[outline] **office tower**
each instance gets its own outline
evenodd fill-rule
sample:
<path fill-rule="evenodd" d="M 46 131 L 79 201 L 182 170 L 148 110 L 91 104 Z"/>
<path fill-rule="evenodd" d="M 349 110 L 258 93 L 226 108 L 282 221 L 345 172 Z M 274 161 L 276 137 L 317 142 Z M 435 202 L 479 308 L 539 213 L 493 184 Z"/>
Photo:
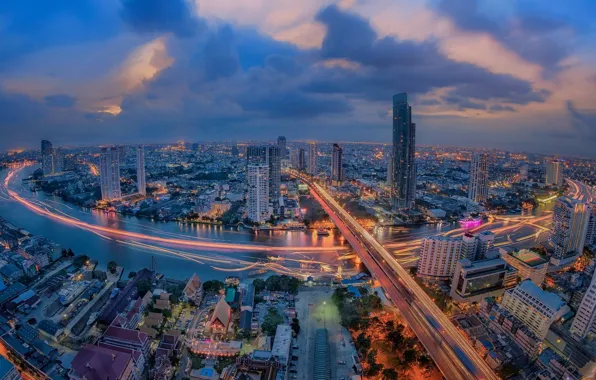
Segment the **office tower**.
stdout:
<path fill-rule="evenodd" d="M 576 256 L 583 253 L 591 215 L 591 210 L 589 205 L 580 201 L 565 196 L 557 199 L 554 207 L 551 228 L 548 239 L 554 249 L 552 258 L 559 260 Z M 552 262 L 557 266 L 560 262 Z"/>
<path fill-rule="evenodd" d="M 527 164 L 523 164 L 525 165 L 520 166 L 520 181 L 526 181 L 528 178 L 529 168 Z"/>
<path fill-rule="evenodd" d="M 137 185 L 138 193 L 142 195 L 146 195 L 146 181 L 145 164 L 144 147 L 140 145 L 136 149 L 136 163 Z"/>
<path fill-rule="evenodd" d="M 281 160 L 282 159 L 288 159 L 287 146 L 286 147 L 287 144 L 285 136 L 279 136 L 277 140 L 277 145 L 280 151 Z"/>
<path fill-rule="evenodd" d="M 386 177 L 387 177 L 386 181 L 386 185 L 391 186 L 393 182 L 393 157 L 391 151 L 388 155 L 387 164 L 387 173 Z"/>
<path fill-rule="evenodd" d="M 295 148 L 290 151 L 290 164 L 293 169 L 299 170 L 299 150 L 296 148 Z"/>
<path fill-rule="evenodd" d="M 487 154 L 474 154 L 472 158 L 470 169 L 470 180 L 468 190 L 468 198 L 476 202 L 486 202 L 488 195 L 488 173 Z"/>
<path fill-rule="evenodd" d="M 570 331 L 573 336 L 579 340 L 584 338 L 591 332 L 596 335 L 596 276 L 593 276 L 589 287 L 582 299 L 581 303 L 578 309 L 571 326 Z"/>
<path fill-rule="evenodd" d="M 412 123 L 411 116 L 411 108 L 408 103 L 406 93 L 402 93 L 393 96 L 393 146 L 392 150 L 393 164 L 393 171 L 391 188 L 392 206 L 394 211 L 413 208 L 415 199 L 416 174 L 415 161 L 415 123 Z"/>
<path fill-rule="evenodd" d="M 248 218 L 252 221 L 258 223 L 264 223 L 269 217 L 269 165 L 262 163 L 250 163 L 247 167 L 248 193 Z"/>
<path fill-rule="evenodd" d="M 231 152 L 232 157 L 238 157 L 239 155 L 239 150 L 237 144 L 233 143 L 235 144 L 232 145 Z"/>
<path fill-rule="evenodd" d="M 64 152 L 62 148 L 55 148 L 53 154 L 53 170 L 54 174 L 60 173 L 64 171 Z"/>
<path fill-rule="evenodd" d="M 298 167 L 300 171 L 306 170 L 306 157 L 305 150 L 302 148 L 300 148 L 299 151 L 299 165 Z"/>
<path fill-rule="evenodd" d="M 316 142 L 309 142 L 308 145 L 308 173 L 314 176 L 318 174 L 318 153 L 317 146 Z"/>
<path fill-rule="evenodd" d="M 546 166 L 546 173 L 545 184 L 547 185 L 562 186 L 564 178 L 563 179 L 562 162 L 556 159 L 547 161 Z"/>
<path fill-rule="evenodd" d="M 269 173 L 269 197 L 273 204 L 274 213 L 278 214 L 277 213 L 279 210 L 279 200 L 281 193 L 280 186 L 281 188 L 281 154 L 280 150 L 278 146 L 269 146 L 267 150 L 268 157 Z"/>
<path fill-rule="evenodd" d="M 417 276 L 423 278 L 431 280 L 447 280 L 452 278 L 461 250 L 462 241 L 461 239 L 439 236 L 423 239 L 420 251 L 420 259 L 418 262 Z"/>
<path fill-rule="evenodd" d="M 333 144 L 332 156 L 331 171 L 331 180 L 336 183 L 340 183 L 344 181 L 343 164 L 343 149 L 337 144 Z"/>
<path fill-rule="evenodd" d="M 43 174 L 45 175 L 54 174 L 53 163 L 53 147 L 51 142 L 47 140 L 42 140 L 41 143 L 42 168 Z"/>
<path fill-rule="evenodd" d="M 529 280 L 524 280 L 518 286 L 505 292 L 502 303 L 502 307 L 506 309 L 525 324 L 537 337 L 544 339 L 552 323 L 558 320 L 571 310 L 560 297 L 554 293 L 546 292 Z"/>
<path fill-rule="evenodd" d="M 102 200 L 117 200 L 121 198 L 120 178 L 119 155 L 119 151 L 115 146 L 110 148 L 102 148 L 100 156 L 100 179 Z"/>
<path fill-rule="evenodd" d="M 517 281 L 517 271 L 513 268 L 509 267 L 505 261 L 499 258 L 493 259 L 478 260 L 474 261 L 467 259 L 458 260 L 455 267 L 453 278 L 451 284 L 450 295 L 455 302 L 478 302 L 484 298 L 490 296 L 501 296 L 505 290 L 516 285 Z"/>

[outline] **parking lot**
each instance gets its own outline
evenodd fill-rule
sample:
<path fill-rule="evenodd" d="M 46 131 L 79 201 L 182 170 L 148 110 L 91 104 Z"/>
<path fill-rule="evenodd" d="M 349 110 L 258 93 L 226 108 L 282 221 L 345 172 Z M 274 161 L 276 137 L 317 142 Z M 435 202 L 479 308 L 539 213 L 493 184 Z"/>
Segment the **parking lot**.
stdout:
<path fill-rule="evenodd" d="M 332 289 L 319 287 L 300 291 L 296 305 L 296 309 L 300 322 L 301 330 L 295 343 L 292 355 L 296 356 L 297 360 L 292 361 L 295 365 L 291 367 L 297 373 L 290 373 L 290 379 L 308 380 L 313 378 L 314 369 L 315 333 L 317 329 L 324 328 L 328 329 L 331 370 L 331 379 L 336 380 L 349 379 L 356 374 L 352 366 L 352 355 L 356 353 L 354 346 L 351 344 L 349 332 L 341 326 L 339 312 L 331 300 Z"/>

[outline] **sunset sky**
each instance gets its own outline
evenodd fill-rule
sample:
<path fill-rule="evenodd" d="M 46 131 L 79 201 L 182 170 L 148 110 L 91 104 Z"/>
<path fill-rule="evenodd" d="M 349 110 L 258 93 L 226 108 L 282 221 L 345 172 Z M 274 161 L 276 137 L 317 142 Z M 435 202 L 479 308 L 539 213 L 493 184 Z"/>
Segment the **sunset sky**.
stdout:
<path fill-rule="evenodd" d="M 417 128 L 417 143 L 501 148 L 596 157 L 596 0 L 547 1 L 541 0 L 447 0 L 437 1 L 389 0 L 19 0 L 0 1 L 0 149 L 37 147 L 42 138 L 50 139 L 55 146 L 72 144 L 168 142 L 183 139 L 190 141 L 272 139 L 284 134 L 289 140 L 356 141 L 391 141 L 391 95 L 408 91 Z"/>

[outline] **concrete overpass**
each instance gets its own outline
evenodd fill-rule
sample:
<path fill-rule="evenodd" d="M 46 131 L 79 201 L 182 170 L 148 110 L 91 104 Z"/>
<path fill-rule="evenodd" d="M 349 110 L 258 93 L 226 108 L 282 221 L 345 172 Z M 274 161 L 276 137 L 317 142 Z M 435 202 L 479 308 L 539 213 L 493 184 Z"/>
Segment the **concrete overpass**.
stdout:
<path fill-rule="evenodd" d="M 299 173 L 292 173 L 309 186 L 312 195 L 323 207 L 374 277 L 379 281 L 387 295 L 403 315 L 409 326 L 420 340 L 443 374 L 448 379 L 480 379 L 495 380 L 499 378 L 484 361 L 471 345 L 467 338 L 463 336 L 409 274 L 374 237 L 370 234 L 329 195 L 324 188 Z"/>

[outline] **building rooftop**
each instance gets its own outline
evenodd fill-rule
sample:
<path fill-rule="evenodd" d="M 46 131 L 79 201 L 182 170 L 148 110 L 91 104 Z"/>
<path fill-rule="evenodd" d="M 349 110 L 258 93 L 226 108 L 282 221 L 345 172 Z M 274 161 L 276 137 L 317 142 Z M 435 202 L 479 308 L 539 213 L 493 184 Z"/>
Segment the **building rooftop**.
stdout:
<path fill-rule="evenodd" d="M 120 379 L 131 360 L 131 355 L 127 353 L 113 350 L 103 347 L 88 345 L 78 352 L 71 364 L 72 371 L 72 375 L 77 378 L 91 380 L 97 380 Z"/>
<path fill-rule="evenodd" d="M 14 365 L 4 358 L 5 357 L 0 356 L 0 378 L 4 379 L 7 374 L 12 370 L 15 368 Z"/>
<path fill-rule="evenodd" d="M 535 284 L 530 280 L 523 280 L 517 287 L 529 295 L 538 300 L 553 310 L 558 310 L 563 307 L 565 303 L 559 296 L 554 293 L 548 292 L 543 290 Z"/>
<path fill-rule="evenodd" d="M 507 254 L 528 265 L 533 267 L 548 263 L 548 260 L 541 255 L 536 252 L 532 250 L 527 249 L 518 250 L 509 252 Z"/>
<path fill-rule="evenodd" d="M 271 352 L 273 356 L 280 358 L 286 358 L 288 357 L 292 340 L 292 328 L 288 325 L 278 325 L 277 327 L 273 345 Z"/>

